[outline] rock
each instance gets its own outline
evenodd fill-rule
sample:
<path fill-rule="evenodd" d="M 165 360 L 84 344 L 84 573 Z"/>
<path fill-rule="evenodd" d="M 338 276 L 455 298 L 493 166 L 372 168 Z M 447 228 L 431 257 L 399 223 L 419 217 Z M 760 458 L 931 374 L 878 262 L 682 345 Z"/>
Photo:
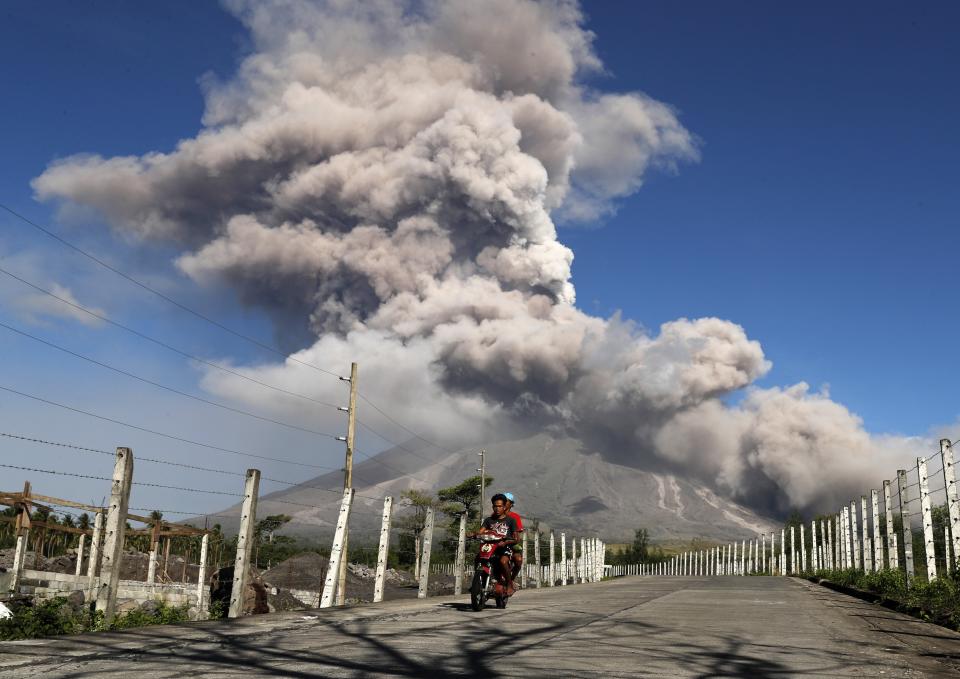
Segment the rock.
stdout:
<path fill-rule="evenodd" d="M 83 607 L 85 603 L 85 592 L 77 590 L 72 592 L 67 596 L 67 600 L 69 604 L 78 609 Z"/>
<path fill-rule="evenodd" d="M 160 605 L 159 602 L 152 600 L 146 601 L 139 605 L 139 609 L 144 613 L 148 615 L 155 615 L 159 609 Z"/>

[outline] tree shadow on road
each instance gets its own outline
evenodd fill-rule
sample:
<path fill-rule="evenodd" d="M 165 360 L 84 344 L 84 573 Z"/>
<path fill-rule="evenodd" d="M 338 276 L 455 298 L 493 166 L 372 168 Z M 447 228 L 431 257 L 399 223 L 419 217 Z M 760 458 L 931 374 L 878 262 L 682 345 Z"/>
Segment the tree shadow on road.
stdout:
<path fill-rule="evenodd" d="M 786 664 L 791 654 L 804 654 L 803 671 L 828 676 L 841 674 L 852 666 L 855 658 L 843 659 L 816 648 L 760 646 L 732 635 L 704 634 L 695 639 L 677 641 L 671 630 L 646 622 L 587 613 L 569 620 L 531 622 L 496 610 L 496 615 L 465 616 L 462 622 L 441 626 L 435 619 L 407 618 L 378 618 L 335 622 L 321 618 L 290 621 L 282 627 L 241 629 L 222 622 L 175 628 L 145 628 L 116 633 L 65 638 L 56 645 L 37 645 L 35 661 L 46 665 L 44 676 L 75 677 L 174 677 L 215 675 L 222 676 L 280 676 L 304 679 L 337 676 L 455 677 L 572 676 L 659 676 L 774 678 L 798 673 L 796 664 Z M 0 646 L 0 654 L 31 651 L 29 646 L 15 648 Z M 82 653 L 85 657 L 71 662 L 68 653 Z"/>

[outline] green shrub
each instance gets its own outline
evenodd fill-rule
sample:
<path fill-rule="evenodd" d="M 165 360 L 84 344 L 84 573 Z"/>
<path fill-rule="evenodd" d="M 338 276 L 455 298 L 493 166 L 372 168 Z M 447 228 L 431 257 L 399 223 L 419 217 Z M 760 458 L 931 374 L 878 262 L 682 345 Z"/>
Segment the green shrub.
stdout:
<path fill-rule="evenodd" d="M 92 610 L 92 606 L 79 606 L 71 604 L 66 597 L 57 597 L 49 600 L 37 602 L 23 602 L 12 606 L 13 617 L 0 620 L 0 640 L 15 640 L 74 634 L 96 631 L 116 630 L 149 625 L 178 623 L 188 620 L 187 606 L 174 607 L 158 601 L 152 608 L 140 608 L 115 616 L 113 623 L 109 626 L 104 625 L 102 612 Z"/>

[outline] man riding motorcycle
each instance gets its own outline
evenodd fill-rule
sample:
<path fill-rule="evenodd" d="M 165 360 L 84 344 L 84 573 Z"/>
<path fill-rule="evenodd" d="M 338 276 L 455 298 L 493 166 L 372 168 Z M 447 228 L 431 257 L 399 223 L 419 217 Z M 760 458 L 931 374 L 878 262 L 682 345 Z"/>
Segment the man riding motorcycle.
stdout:
<path fill-rule="evenodd" d="M 506 597 L 511 595 L 516 591 L 513 582 L 514 574 L 512 566 L 512 548 L 518 543 L 519 529 L 516 520 L 507 514 L 507 498 L 499 492 L 491 498 L 492 514 L 484 519 L 478 532 L 471 535 L 472 538 L 481 535 L 493 535 L 500 538 L 495 555 L 498 559 L 500 571 L 503 575 L 506 592 Z"/>

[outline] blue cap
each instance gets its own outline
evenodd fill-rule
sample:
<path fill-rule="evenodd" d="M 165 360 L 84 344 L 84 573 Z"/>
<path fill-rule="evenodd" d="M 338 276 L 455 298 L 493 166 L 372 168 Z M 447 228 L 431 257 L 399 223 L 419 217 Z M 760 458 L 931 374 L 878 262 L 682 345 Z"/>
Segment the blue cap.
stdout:
<path fill-rule="evenodd" d="M 510 492 L 505 492 L 504 495 L 509 502 L 513 503 L 514 501 L 514 497 L 512 493 Z"/>

